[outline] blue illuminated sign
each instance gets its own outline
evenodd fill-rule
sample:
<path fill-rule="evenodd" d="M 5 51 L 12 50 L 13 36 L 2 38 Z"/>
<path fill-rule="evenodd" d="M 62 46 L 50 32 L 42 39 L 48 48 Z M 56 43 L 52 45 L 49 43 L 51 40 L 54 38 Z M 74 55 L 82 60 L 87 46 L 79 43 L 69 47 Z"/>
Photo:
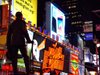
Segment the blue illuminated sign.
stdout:
<path fill-rule="evenodd" d="M 85 37 L 87 41 L 89 40 L 93 40 L 93 33 L 88 33 L 84 35 L 86 36 Z"/>

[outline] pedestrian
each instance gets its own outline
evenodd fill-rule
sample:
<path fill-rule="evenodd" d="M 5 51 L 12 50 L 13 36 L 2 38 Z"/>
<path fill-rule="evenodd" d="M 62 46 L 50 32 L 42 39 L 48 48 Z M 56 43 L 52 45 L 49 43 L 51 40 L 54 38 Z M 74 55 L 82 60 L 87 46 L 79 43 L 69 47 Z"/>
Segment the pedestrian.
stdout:
<path fill-rule="evenodd" d="M 10 50 L 8 49 L 12 50 L 9 52 L 12 52 L 11 55 L 12 58 L 11 58 L 13 69 L 14 75 L 18 75 L 17 63 L 18 51 L 19 48 L 22 55 L 24 58 L 25 65 L 26 69 L 27 75 L 29 75 L 30 71 L 30 67 L 29 62 L 30 64 L 29 60 L 29 56 L 28 58 L 25 42 L 25 38 L 26 38 L 28 43 L 32 43 L 34 42 L 30 40 L 27 30 L 25 21 L 22 20 L 22 13 L 21 12 L 17 12 L 16 15 L 16 20 L 15 20 L 10 24 L 8 28 L 7 39 L 7 49 Z"/>

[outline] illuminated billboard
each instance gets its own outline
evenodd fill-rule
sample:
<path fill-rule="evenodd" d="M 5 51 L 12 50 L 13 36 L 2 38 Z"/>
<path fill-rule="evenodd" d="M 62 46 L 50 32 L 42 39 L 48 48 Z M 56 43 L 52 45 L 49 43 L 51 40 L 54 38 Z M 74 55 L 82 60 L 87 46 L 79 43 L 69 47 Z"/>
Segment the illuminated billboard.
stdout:
<path fill-rule="evenodd" d="M 43 64 L 42 69 L 49 68 L 51 68 L 51 71 L 55 70 L 53 69 L 63 70 L 64 66 L 64 59 L 65 55 L 63 53 L 64 48 L 56 42 L 51 41 L 47 39 L 47 41 L 46 39 L 47 45 L 44 51 Z"/>
<path fill-rule="evenodd" d="M 91 21 L 87 21 L 85 22 L 84 23 L 83 28 L 83 32 L 93 32 L 93 22 Z"/>
<path fill-rule="evenodd" d="M 84 35 L 86 36 L 85 37 L 86 41 L 91 40 L 93 40 L 93 33 L 88 33 Z"/>
<path fill-rule="evenodd" d="M 96 31 L 100 31 L 100 24 L 96 24 L 95 26 L 96 30 L 95 28 Z"/>
<path fill-rule="evenodd" d="M 35 61 L 42 63 L 40 62 L 44 63 L 42 65 L 42 69 L 50 68 L 52 71 L 55 69 L 63 70 L 64 64 L 64 54 L 62 54 L 62 53 L 64 49 L 62 46 L 61 46 L 56 42 L 52 40 L 46 38 L 41 35 L 43 34 L 34 33 L 34 37 L 33 38 L 34 42 L 33 47 L 33 51 L 34 61 L 37 62 Z M 35 66 L 34 66 L 35 68 L 37 67 Z"/>
<path fill-rule="evenodd" d="M 25 20 L 28 24 L 28 21 L 31 21 L 32 26 L 34 24 L 36 24 L 36 28 L 37 26 L 37 0 L 12 0 L 12 14 L 15 15 L 15 13 L 19 11 L 22 12 L 23 16 L 26 20 Z"/>
<path fill-rule="evenodd" d="M 34 42 L 33 51 L 34 60 L 35 64 L 34 67 L 37 68 L 47 69 L 51 69 L 52 72 L 54 69 L 62 70 L 63 72 L 63 70 L 68 72 L 69 70 L 69 64 L 71 63 L 66 61 L 70 61 L 70 49 L 53 40 L 49 38 L 45 38 L 42 34 L 37 34 L 39 33 L 34 32 L 34 37 L 33 38 Z M 40 66 L 36 65 L 36 63 L 42 63 L 42 67 L 40 64 Z"/>
<path fill-rule="evenodd" d="M 79 75 L 79 60 L 78 56 L 72 53 L 71 54 L 71 71 L 73 75 Z"/>
<path fill-rule="evenodd" d="M 30 38 L 33 38 L 34 43 L 33 46 L 33 52 L 31 52 L 32 47 L 31 43 L 30 45 L 29 43 L 27 46 L 28 55 L 30 56 L 30 51 L 31 53 L 31 57 L 30 58 L 31 60 L 34 59 L 34 63 L 33 61 L 31 65 L 32 66 L 36 69 L 44 70 L 44 71 L 43 74 L 45 75 L 45 74 L 49 74 L 50 72 L 48 73 L 49 69 L 50 71 L 54 71 L 58 73 L 59 71 L 59 74 L 63 74 L 67 75 L 67 72 L 70 72 L 70 62 L 71 64 L 70 59 L 70 53 L 71 49 L 65 46 L 58 42 L 53 40 L 53 39 L 47 37 L 42 34 L 39 33 L 35 31 L 35 32 L 28 31 L 29 34 L 31 34 Z M 24 62 L 22 62 L 22 58 L 19 60 L 18 58 L 18 65 L 21 65 L 18 67 L 25 69 L 24 66 L 25 68 Z M 33 57 L 32 55 L 33 53 Z M 47 69 L 45 70 L 43 69 Z M 32 65 L 33 64 L 35 65 Z"/>
<path fill-rule="evenodd" d="M 99 65 L 99 55 L 93 54 L 93 61 L 94 65 Z"/>
<path fill-rule="evenodd" d="M 33 53 L 34 60 L 34 61 L 41 62 L 43 61 L 43 54 L 45 46 L 46 40 L 46 38 L 42 36 L 42 34 L 39 35 L 38 33 L 34 33 L 33 42 L 34 40 L 33 47 L 33 52 L 31 55 L 31 59 L 33 59 L 32 56 Z"/>
<path fill-rule="evenodd" d="M 59 9 L 59 7 L 57 7 L 54 3 L 48 2 L 46 4 L 46 30 L 51 33 L 51 38 L 52 36 L 53 35 L 58 36 L 63 39 L 64 39 L 65 33 L 65 16 L 64 12 Z M 60 41 L 60 40 L 59 39 L 59 41 Z"/>
<path fill-rule="evenodd" d="M 7 17 L 8 9 L 8 5 L 0 5 L 0 35 L 6 35 L 7 33 L 7 19 L 8 15 Z"/>
<path fill-rule="evenodd" d="M 8 22 L 7 24 L 8 19 L 7 16 L 8 18 L 7 12 L 8 14 L 8 5 L 0 5 L 0 49 L 5 50 L 7 49 L 5 44 L 6 42 L 7 28 L 7 26 Z"/>

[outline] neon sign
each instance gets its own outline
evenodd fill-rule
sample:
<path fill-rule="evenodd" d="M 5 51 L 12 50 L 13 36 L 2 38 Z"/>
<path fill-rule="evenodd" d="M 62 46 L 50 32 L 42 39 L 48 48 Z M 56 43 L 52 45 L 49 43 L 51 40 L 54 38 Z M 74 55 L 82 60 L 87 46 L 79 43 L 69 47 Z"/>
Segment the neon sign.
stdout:
<path fill-rule="evenodd" d="M 42 69 L 47 68 L 51 68 L 52 71 L 55 69 L 63 70 L 64 64 L 64 55 L 62 53 L 62 47 L 57 47 L 57 43 L 53 44 L 52 43 L 53 49 L 52 47 L 48 47 L 48 52 L 46 49 L 44 52 L 43 65 Z"/>

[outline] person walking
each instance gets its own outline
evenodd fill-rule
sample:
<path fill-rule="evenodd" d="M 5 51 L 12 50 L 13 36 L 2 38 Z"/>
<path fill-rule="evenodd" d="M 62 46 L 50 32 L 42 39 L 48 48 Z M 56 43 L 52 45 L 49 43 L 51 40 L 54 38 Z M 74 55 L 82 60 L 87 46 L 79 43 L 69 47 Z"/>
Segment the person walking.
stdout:
<path fill-rule="evenodd" d="M 26 38 L 28 43 L 32 43 L 34 42 L 30 40 L 29 35 L 27 31 L 26 25 L 25 21 L 22 20 L 22 13 L 21 12 L 17 12 L 16 15 L 16 20 L 15 20 L 10 24 L 8 28 L 7 39 L 7 49 L 10 50 L 11 54 L 10 52 L 12 58 L 11 58 L 13 69 L 14 75 L 18 75 L 17 64 L 18 50 L 19 48 L 20 50 L 20 51 L 23 57 L 24 57 L 24 61 L 26 69 L 27 75 L 31 74 L 30 73 L 30 65 L 28 64 L 30 64 L 28 55 L 27 54 L 27 50 L 25 44 L 25 38 Z"/>

